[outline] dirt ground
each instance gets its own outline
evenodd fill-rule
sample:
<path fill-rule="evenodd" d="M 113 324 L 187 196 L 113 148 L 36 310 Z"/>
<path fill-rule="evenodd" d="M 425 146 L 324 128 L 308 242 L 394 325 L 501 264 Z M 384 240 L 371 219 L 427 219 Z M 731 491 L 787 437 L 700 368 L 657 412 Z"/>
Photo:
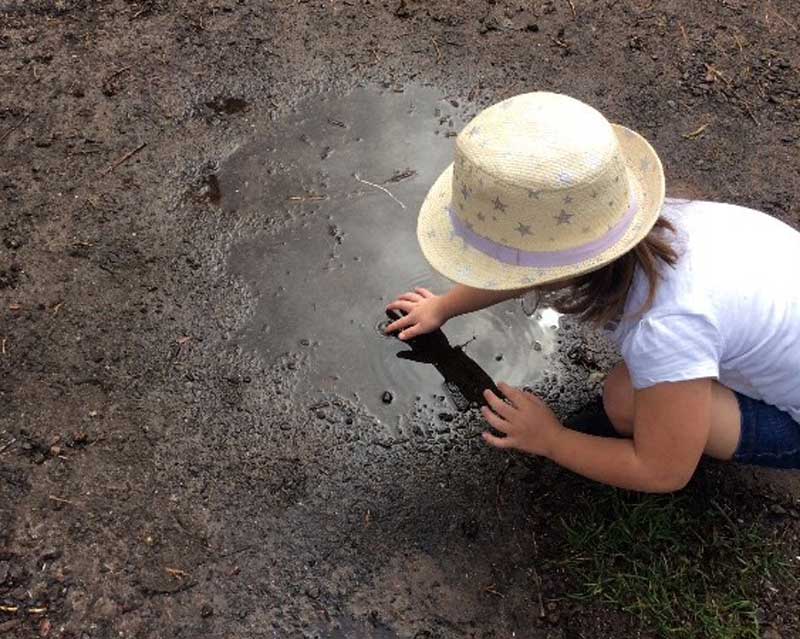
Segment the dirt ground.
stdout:
<path fill-rule="evenodd" d="M 391 92 L 412 82 L 433 87 L 465 116 L 506 96 L 539 88 L 560 91 L 585 100 L 651 139 L 663 159 L 672 191 L 754 206 L 798 227 L 800 184 L 800 13 L 794 0 L 700 2 L 625 0 L 519 2 L 183 0 L 7 0 L 0 3 L 0 188 L 0 402 L 0 635 L 12 637 L 484 637 L 589 638 L 650 636 L 633 617 L 602 603 L 568 601 L 569 577 L 557 566 L 563 541 L 555 524 L 588 484 L 549 464 L 491 452 L 470 436 L 470 414 L 458 415 L 447 429 L 403 441 L 382 439 L 367 408 L 352 397 L 320 392 L 308 381 L 315 353 L 297 342 L 270 360 L 241 348 L 235 338 L 253 311 L 257 294 L 228 268 L 230 247 L 268 226 L 263 213 L 221 209 L 215 173 L 229 155 L 308 99 L 346 93 L 360 84 Z M 771 506 L 774 524 L 798 548 L 798 476 L 707 464 L 689 488 L 693 498 L 722 500 L 747 516 Z M 576 410 L 597 393 L 596 373 L 608 365 L 607 355 L 590 335 L 568 328 L 548 396 L 565 413 Z M 795 593 L 765 592 L 761 612 L 772 637 L 800 637 Z"/>

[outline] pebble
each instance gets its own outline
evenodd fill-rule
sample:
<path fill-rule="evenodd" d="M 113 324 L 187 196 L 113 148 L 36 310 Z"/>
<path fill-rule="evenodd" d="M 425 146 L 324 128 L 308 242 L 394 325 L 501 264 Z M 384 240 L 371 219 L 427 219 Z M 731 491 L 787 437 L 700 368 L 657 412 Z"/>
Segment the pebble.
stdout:
<path fill-rule="evenodd" d="M 388 390 L 383 392 L 381 399 L 384 404 L 391 404 L 394 398 L 392 393 Z"/>

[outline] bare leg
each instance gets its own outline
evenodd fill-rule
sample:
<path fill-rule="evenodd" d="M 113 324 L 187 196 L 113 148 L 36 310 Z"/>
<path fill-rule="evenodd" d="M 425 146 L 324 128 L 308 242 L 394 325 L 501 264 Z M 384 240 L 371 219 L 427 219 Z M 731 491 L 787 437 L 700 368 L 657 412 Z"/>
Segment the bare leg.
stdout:
<path fill-rule="evenodd" d="M 712 405 L 711 430 L 704 452 L 711 457 L 730 461 L 738 445 L 741 428 L 741 417 L 737 399 L 731 390 L 714 381 L 712 388 Z M 624 363 L 620 363 L 609 373 L 604 386 L 603 400 L 605 411 L 617 432 L 628 437 L 633 436 L 634 424 L 635 396 L 627 367 Z"/>

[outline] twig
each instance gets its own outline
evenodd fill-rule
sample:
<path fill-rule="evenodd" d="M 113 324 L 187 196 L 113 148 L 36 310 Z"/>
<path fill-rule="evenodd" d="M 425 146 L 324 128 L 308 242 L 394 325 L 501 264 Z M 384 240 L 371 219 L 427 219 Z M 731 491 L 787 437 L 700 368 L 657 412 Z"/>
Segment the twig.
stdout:
<path fill-rule="evenodd" d="M 140 151 L 148 145 L 144 142 L 134 149 L 128 152 L 117 161 L 106 169 L 102 174 L 105 175 L 113 171 Z"/>
<path fill-rule="evenodd" d="M 390 198 L 400 205 L 403 210 L 407 207 L 398 199 L 386 188 L 380 185 L 361 179 L 357 173 L 352 176 L 359 182 L 370 186 L 378 189 L 382 191 L 387 194 Z"/>
<path fill-rule="evenodd" d="M 182 578 L 186 577 L 186 578 L 190 577 L 190 574 L 182 570 L 173 568 L 165 567 L 165 571 L 172 576 Z"/>
<path fill-rule="evenodd" d="M 577 17 L 576 9 L 573 0 L 567 0 L 571 10 L 573 17 L 573 19 L 576 19 Z"/>
<path fill-rule="evenodd" d="M 104 80 L 104 84 L 106 84 L 110 82 L 115 78 L 123 73 L 127 72 L 132 68 L 130 67 L 123 67 L 113 73 Z"/>
<path fill-rule="evenodd" d="M 12 438 L 11 440 L 1 447 L 0 448 L 0 454 L 3 454 L 2 453 L 16 442 L 16 438 Z"/>
<path fill-rule="evenodd" d="M 431 37 L 431 40 L 435 48 L 437 56 L 437 64 L 440 64 L 442 60 L 442 55 L 441 50 L 435 37 Z"/>
<path fill-rule="evenodd" d="M 48 498 L 53 501 L 60 503 L 70 504 L 68 505 L 77 506 L 74 502 L 61 498 L 51 495 L 49 495 Z"/>
<path fill-rule="evenodd" d="M 707 70 L 707 74 L 719 78 L 723 80 L 727 86 L 731 86 L 731 83 L 724 74 L 720 71 L 713 65 L 703 63 Z"/>
<path fill-rule="evenodd" d="M 391 177 L 384 181 L 383 184 L 394 183 L 398 183 L 413 177 L 417 175 L 417 172 L 414 170 L 408 169 L 402 172 L 396 173 Z"/>
<path fill-rule="evenodd" d="M 798 27 L 782 15 L 773 9 L 772 10 L 773 14 L 777 17 L 793 30 L 798 32 Z"/>
<path fill-rule="evenodd" d="M 501 598 L 505 598 L 505 595 L 495 589 L 495 584 L 490 584 L 484 588 L 484 592 L 494 595 Z"/>
<path fill-rule="evenodd" d="M 701 135 L 710 124 L 711 123 L 706 123 L 701 126 L 695 130 L 689 133 L 683 134 L 682 137 L 686 139 L 693 139 Z"/>
<path fill-rule="evenodd" d="M 12 133 L 23 125 L 27 121 L 30 116 L 32 112 L 28 112 L 17 124 L 13 126 L 3 134 L 0 138 L 0 144 L 4 142 L 10 135 Z"/>
<path fill-rule="evenodd" d="M 683 24 L 679 23 L 680 28 L 684 41 L 688 47 L 689 43 L 687 32 Z"/>
<path fill-rule="evenodd" d="M 307 201 L 322 201 L 327 199 L 327 196 L 315 194 L 307 194 L 309 195 L 295 196 L 289 196 L 287 201 L 296 201 L 300 202 Z"/>
<path fill-rule="evenodd" d="M 743 98 L 740 99 L 748 114 L 753 120 L 756 125 L 760 127 L 760 123 L 755 115 L 747 101 Z"/>

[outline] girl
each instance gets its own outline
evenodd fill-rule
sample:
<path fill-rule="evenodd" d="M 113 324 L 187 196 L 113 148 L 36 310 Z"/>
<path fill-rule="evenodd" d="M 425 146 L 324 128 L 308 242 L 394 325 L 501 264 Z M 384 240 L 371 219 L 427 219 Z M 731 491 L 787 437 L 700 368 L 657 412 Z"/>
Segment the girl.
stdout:
<path fill-rule="evenodd" d="M 679 490 L 689 481 L 703 453 L 718 459 L 786 468 L 800 468 L 800 233 L 767 215 L 727 204 L 665 200 L 662 162 L 644 138 L 622 126 L 612 125 L 593 108 L 566 96 L 540 92 L 510 98 L 479 113 L 456 138 L 455 161 L 432 186 L 418 217 L 418 239 L 424 255 L 434 268 L 458 284 L 441 297 L 423 288 L 401 295 L 386 308 L 407 313 L 387 327 L 404 341 L 439 328 L 451 317 L 480 309 L 533 290 L 554 295 L 554 308 L 611 329 L 625 361 L 611 370 L 603 390 L 604 409 L 620 438 L 597 437 L 565 428 L 545 403 L 533 395 L 500 383 L 505 400 L 486 389 L 483 416 L 504 437 L 483 433 L 486 443 L 542 456 L 594 480 L 632 490 L 660 492 Z"/>

